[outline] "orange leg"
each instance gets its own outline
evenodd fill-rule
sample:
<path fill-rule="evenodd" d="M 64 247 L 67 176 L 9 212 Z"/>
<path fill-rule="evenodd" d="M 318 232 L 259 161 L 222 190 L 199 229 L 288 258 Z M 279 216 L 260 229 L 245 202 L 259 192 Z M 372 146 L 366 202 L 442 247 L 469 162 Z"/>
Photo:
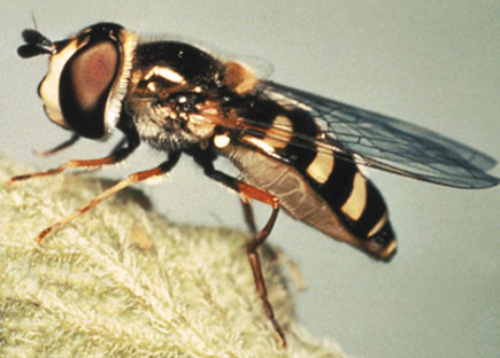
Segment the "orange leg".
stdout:
<path fill-rule="evenodd" d="M 67 169 L 78 168 L 82 168 L 86 169 L 91 168 L 97 168 L 101 167 L 105 165 L 113 164 L 117 162 L 113 156 L 108 156 L 99 159 L 87 160 L 71 160 L 64 164 L 60 166 L 46 171 L 28 174 L 16 176 L 11 178 L 8 183 L 12 184 L 17 181 L 21 181 L 36 178 L 44 177 L 48 176 L 52 176 L 62 172 Z"/>
<path fill-rule="evenodd" d="M 253 237 L 247 245 L 247 256 L 253 272 L 256 290 L 262 302 L 265 313 L 273 326 L 282 347 L 286 347 L 286 341 L 284 333 L 276 318 L 271 304 L 268 299 L 266 286 L 257 249 L 265 240 L 269 236 L 277 217 L 280 208 L 279 199 L 273 195 L 241 181 L 233 177 L 215 169 L 213 163 L 214 158 L 209 156 L 205 151 L 199 151 L 193 156 L 196 162 L 203 167 L 206 175 L 232 189 L 239 193 L 242 202 L 245 218 Z M 273 211 L 266 224 L 262 230 L 257 231 L 249 199 L 253 199 L 272 206 Z"/>
<path fill-rule="evenodd" d="M 172 169 L 178 161 L 181 153 L 173 153 L 170 159 L 157 167 L 152 169 L 131 174 L 125 179 L 119 182 L 99 195 L 91 201 L 77 210 L 42 231 L 37 237 L 37 241 L 41 244 L 44 238 L 52 232 L 60 228 L 79 216 L 83 214 L 104 200 L 110 197 L 118 192 L 135 183 L 157 176 L 163 175 Z"/>
<path fill-rule="evenodd" d="M 60 166 L 46 171 L 12 177 L 7 183 L 11 185 L 18 181 L 55 175 L 62 172 L 67 169 L 74 169 L 78 168 L 87 169 L 98 169 L 103 166 L 117 163 L 127 158 L 139 145 L 139 140 L 135 132 L 125 132 L 126 136 L 125 140 L 120 141 L 118 145 L 112 150 L 111 154 L 103 158 L 86 160 L 71 160 Z M 79 135 L 73 135 L 69 140 L 50 150 L 41 153 L 41 155 L 51 155 L 72 145 L 79 139 Z M 123 146 L 125 142 L 129 142 L 127 146 Z"/>
<path fill-rule="evenodd" d="M 247 245 L 247 254 L 252 270 L 257 292 L 263 304 L 265 314 L 271 322 L 279 338 L 282 347 L 286 347 L 286 341 L 284 333 L 276 318 L 271 304 L 268 299 L 266 286 L 257 249 L 265 240 L 269 235 L 276 221 L 280 206 L 278 197 L 240 181 L 236 181 L 236 186 L 238 187 L 240 196 L 245 206 L 249 204 L 247 199 L 253 199 L 272 206 L 272 213 L 263 229 L 254 234 L 253 238 Z"/>

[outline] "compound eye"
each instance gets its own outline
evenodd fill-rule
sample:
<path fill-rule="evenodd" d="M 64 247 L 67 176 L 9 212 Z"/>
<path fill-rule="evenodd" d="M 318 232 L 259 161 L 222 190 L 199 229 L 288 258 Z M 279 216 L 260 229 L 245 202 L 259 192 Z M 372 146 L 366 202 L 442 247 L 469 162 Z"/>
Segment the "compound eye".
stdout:
<path fill-rule="evenodd" d="M 103 40 L 89 45 L 78 51 L 67 64 L 61 75 L 60 88 L 60 100 L 62 112 L 69 126 L 73 128 L 78 134 L 90 138 L 102 138 L 105 134 L 105 114 L 108 97 L 119 66 L 119 54 L 115 45 L 110 41 Z"/>
<path fill-rule="evenodd" d="M 72 63 L 70 69 L 70 78 L 75 96 L 75 103 L 81 110 L 86 111 L 94 109 L 98 103 L 100 98 L 109 86 L 114 76 L 118 59 L 115 47 L 109 42 L 103 42 L 83 51 Z"/>

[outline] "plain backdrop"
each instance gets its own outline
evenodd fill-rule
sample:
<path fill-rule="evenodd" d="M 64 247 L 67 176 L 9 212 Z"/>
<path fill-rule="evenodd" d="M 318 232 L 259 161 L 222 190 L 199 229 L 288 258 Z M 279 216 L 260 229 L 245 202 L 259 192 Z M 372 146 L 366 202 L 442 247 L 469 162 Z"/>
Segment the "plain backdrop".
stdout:
<path fill-rule="evenodd" d="M 500 2 L 492 0 L 391 1 L 387 0 L 283 1 L 94 1 L 12 1 L 1 11 L 0 68 L 2 92 L 0 99 L 0 154 L 13 160 L 43 169 L 57 165 L 70 158 L 95 158 L 106 154 L 119 137 L 114 137 L 107 143 L 83 141 L 73 148 L 55 157 L 41 159 L 32 155 L 32 149 L 47 149 L 70 136 L 46 119 L 35 91 L 46 70 L 47 58 L 21 59 L 16 55 L 22 29 L 34 27 L 33 16 L 39 30 L 51 39 L 61 39 L 97 21 L 114 21 L 145 35 L 181 35 L 232 53 L 257 56 L 275 65 L 273 80 L 415 123 L 438 131 L 500 158 Z M 500 350 L 499 188 L 469 191 L 437 186 L 374 171 L 371 176 L 385 196 L 399 240 L 399 254 L 389 265 L 378 263 L 306 226 L 281 214 L 270 240 L 298 264 L 308 287 L 306 292 L 296 294 L 297 312 L 302 323 L 317 337 L 333 337 L 351 356 L 380 358 L 417 357 L 497 357 Z M 160 185 L 144 189 L 170 220 L 198 225 L 225 226 L 245 229 L 237 197 L 204 177 L 188 158 L 184 158 L 169 178 Z M 119 178 L 132 171 L 149 168 L 163 159 L 163 155 L 144 148 L 123 166 L 108 169 L 99 174 Z M 259 222 L 263 223 L 269 213 L 269 208 L 255 205 Z"/>

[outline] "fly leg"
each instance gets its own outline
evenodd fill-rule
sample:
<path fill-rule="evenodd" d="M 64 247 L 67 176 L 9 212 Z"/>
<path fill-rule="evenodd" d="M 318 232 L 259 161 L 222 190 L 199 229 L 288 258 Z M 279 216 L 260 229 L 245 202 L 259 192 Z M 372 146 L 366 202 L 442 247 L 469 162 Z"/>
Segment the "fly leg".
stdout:
<path fill-rule="evenodd" d="M 89 202 L 64 218 L 43 230 L 37 237 L 37 241 L 41 244 L 44 238 L 52 232 L 60 228 L 79 216 L 83 214 L 104 200 L 110 197 L 118 192 L 135 183 L 159 176 L 163 175 L 171 170 L 179 160 L 180 156 L 180 152 L 173 152 L 168 160 L 157 167 L 149 170 L 133 173 L 106 190 Z"/>
<path fill-rule="evenodd" d="M 109 165 L 117 163 L 126 159 L 130 154 L 136 150 L 140 143 L 139 137 L 135 128 L 130 126 L 128 127 L 119 128 L 125 135 L 125 139 L 121 141 L 117 145 L 108 156 L 99 159 L 81 160 L 71 160 L 58 167 L 46 171 L 12 177 L 8 182 L 9 185 L 19 181 L 55 175 L 62 172 L 67 169 L 73 169 L 77 168 L 86 169 L 97 169 L 105 165 Z M 75 135 L 67 141 L 52 149 L 42 153 L 42 155 L 50 155 L 68 147 L 75 143 L 79 139 L 79 135 Z M 123 146 L 126 140 L 128 146 Z"/>
<path fill-rule="evenodd" d="M 269 235 L 276 221 L 280 206 L 279 199 L 275 196 L 215 169 L 213 165 L 213 159 L 201 153 L 197 153 L 194 157 L 195 161 L 203 167 L 206 175 L 215 180 L 234 190 L 239 194 L 242 201 L 245 212 L 245 217 L 250 228 L 253 232 L 253 237 L 247 245 L 247 256 L 252 269 L 256 290 L 263 305 L 264 311 L 269 320 L 273 326 L 282 347 L 286 347 L 286 341 L 284 333 L 276 318 L 271 304 L 268 299 L 267 291 L 260 261 L 259 255 L 257 250 L 263 243 Z M 249 199 L 257 200 L 272 207 L 272 213 L 263 229 L 257 232 L 253 218 L 253 214 L 249 203 Z"/>
<path fill-rule="evenodd" d="M 71 146 L 75 143 L 81 138 L 78 134 L 74 133 L 69 139 L 52 148 L 48 150 L 42 151 L 38 151 L 34 150 L 34 154 L 40 156 L 49 156 L 57 153 Z"/>
<path fill-rule="evenodd" d="M 265 313 L 271 322 L 280 340 L 282 347 L 286 347 L 286 340 L 281 327 L 275 317 L 273 309 L 267 297 L 267 292 L 261 266 L 259 255 L 257 251 L 259 247 L 266 239 L 269 235 L 276 221 L 280 206 L 278 198 L 271 194 L 249 185 L 243 182 L 238 182 L 240 196 L 243 202 L 248 202 L 248 198 L 260 201 L 271 206 L 273 210 L 264 228 L 253 235 L 252 239 L 247 245 L 247 254 L 253 273 L 256 289 L 263 304 Z"/>
<path fill-rule="evenodd" d="M 244 215 L 245 221 L 249 230 L 252 234 L 256 234 L 257 233 L 257 229 L 254 216 L 253 210 L 251 205 L 249 201 L 247 200 L 245 201 L 240 195 L 242 207 Z"/>

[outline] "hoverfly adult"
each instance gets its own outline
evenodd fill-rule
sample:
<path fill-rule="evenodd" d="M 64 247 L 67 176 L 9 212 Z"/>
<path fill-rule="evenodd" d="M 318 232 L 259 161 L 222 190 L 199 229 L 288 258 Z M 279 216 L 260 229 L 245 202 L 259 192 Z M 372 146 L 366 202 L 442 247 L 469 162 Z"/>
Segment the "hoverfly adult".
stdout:
<path fill-rule="evenodd" d="M 285 337 L 268 300 L 257 249 L 269 235 L 281 207 L 293 217 L 340 241 L 346 242 L 377 259 L 388 261 L 396 254 L 396 240 L 383 199 L 376 187 L 357 169 L 359 164 L 434 183 L 461 188 L 482 188 L 498 185 L 499 179 L 485 173 L 497 163 L 487 155 L 421 127 L 259 78 L 245 63 L 217 58 L 199 47 L 176 41 L 138 41 L 135 35 L 116 23 L 99 23 L 85 29 L 68 39 L 52 42 L 35 30 L 25 30 L 22 35 L 25 42 L 17 51 L 24 58 L 45 54 L 50 55 L 49 70 L 37 89 L 50 120 L 73 133 L 72 138 L 44 154 L 52 154 L 72 145 L 81 137 L 102 140 L 108 138 L 115 128 L 124 133 L 124 140 L 105 157 L 92 160 L 72 160 L 52 170 L 11 178 L 10 182 L 57 174 L 67 169 L 97 168 L 123 161 L 143 142 L 167 154 L 167 159 L 155 168 L 131 174 L 70 215 L 41 232 L 38 237 L 39 243 L 50 233 L 129 185 L 165 174 L 173 168 L 183 153 L 192 156 L 208 176 L 238 193 L 242 201 L 246 219 L 253 236 L 246 247 L 258 292 L 266 314 L 284 346 Z M 256 231 L 249 200 L 256 200 L 272 206 L 272 213 L 263 229 Z M 231 176 L 215 168 L 214 161 L 219 156 L 226 157 L 241 171 L 242 179 Z"/>

